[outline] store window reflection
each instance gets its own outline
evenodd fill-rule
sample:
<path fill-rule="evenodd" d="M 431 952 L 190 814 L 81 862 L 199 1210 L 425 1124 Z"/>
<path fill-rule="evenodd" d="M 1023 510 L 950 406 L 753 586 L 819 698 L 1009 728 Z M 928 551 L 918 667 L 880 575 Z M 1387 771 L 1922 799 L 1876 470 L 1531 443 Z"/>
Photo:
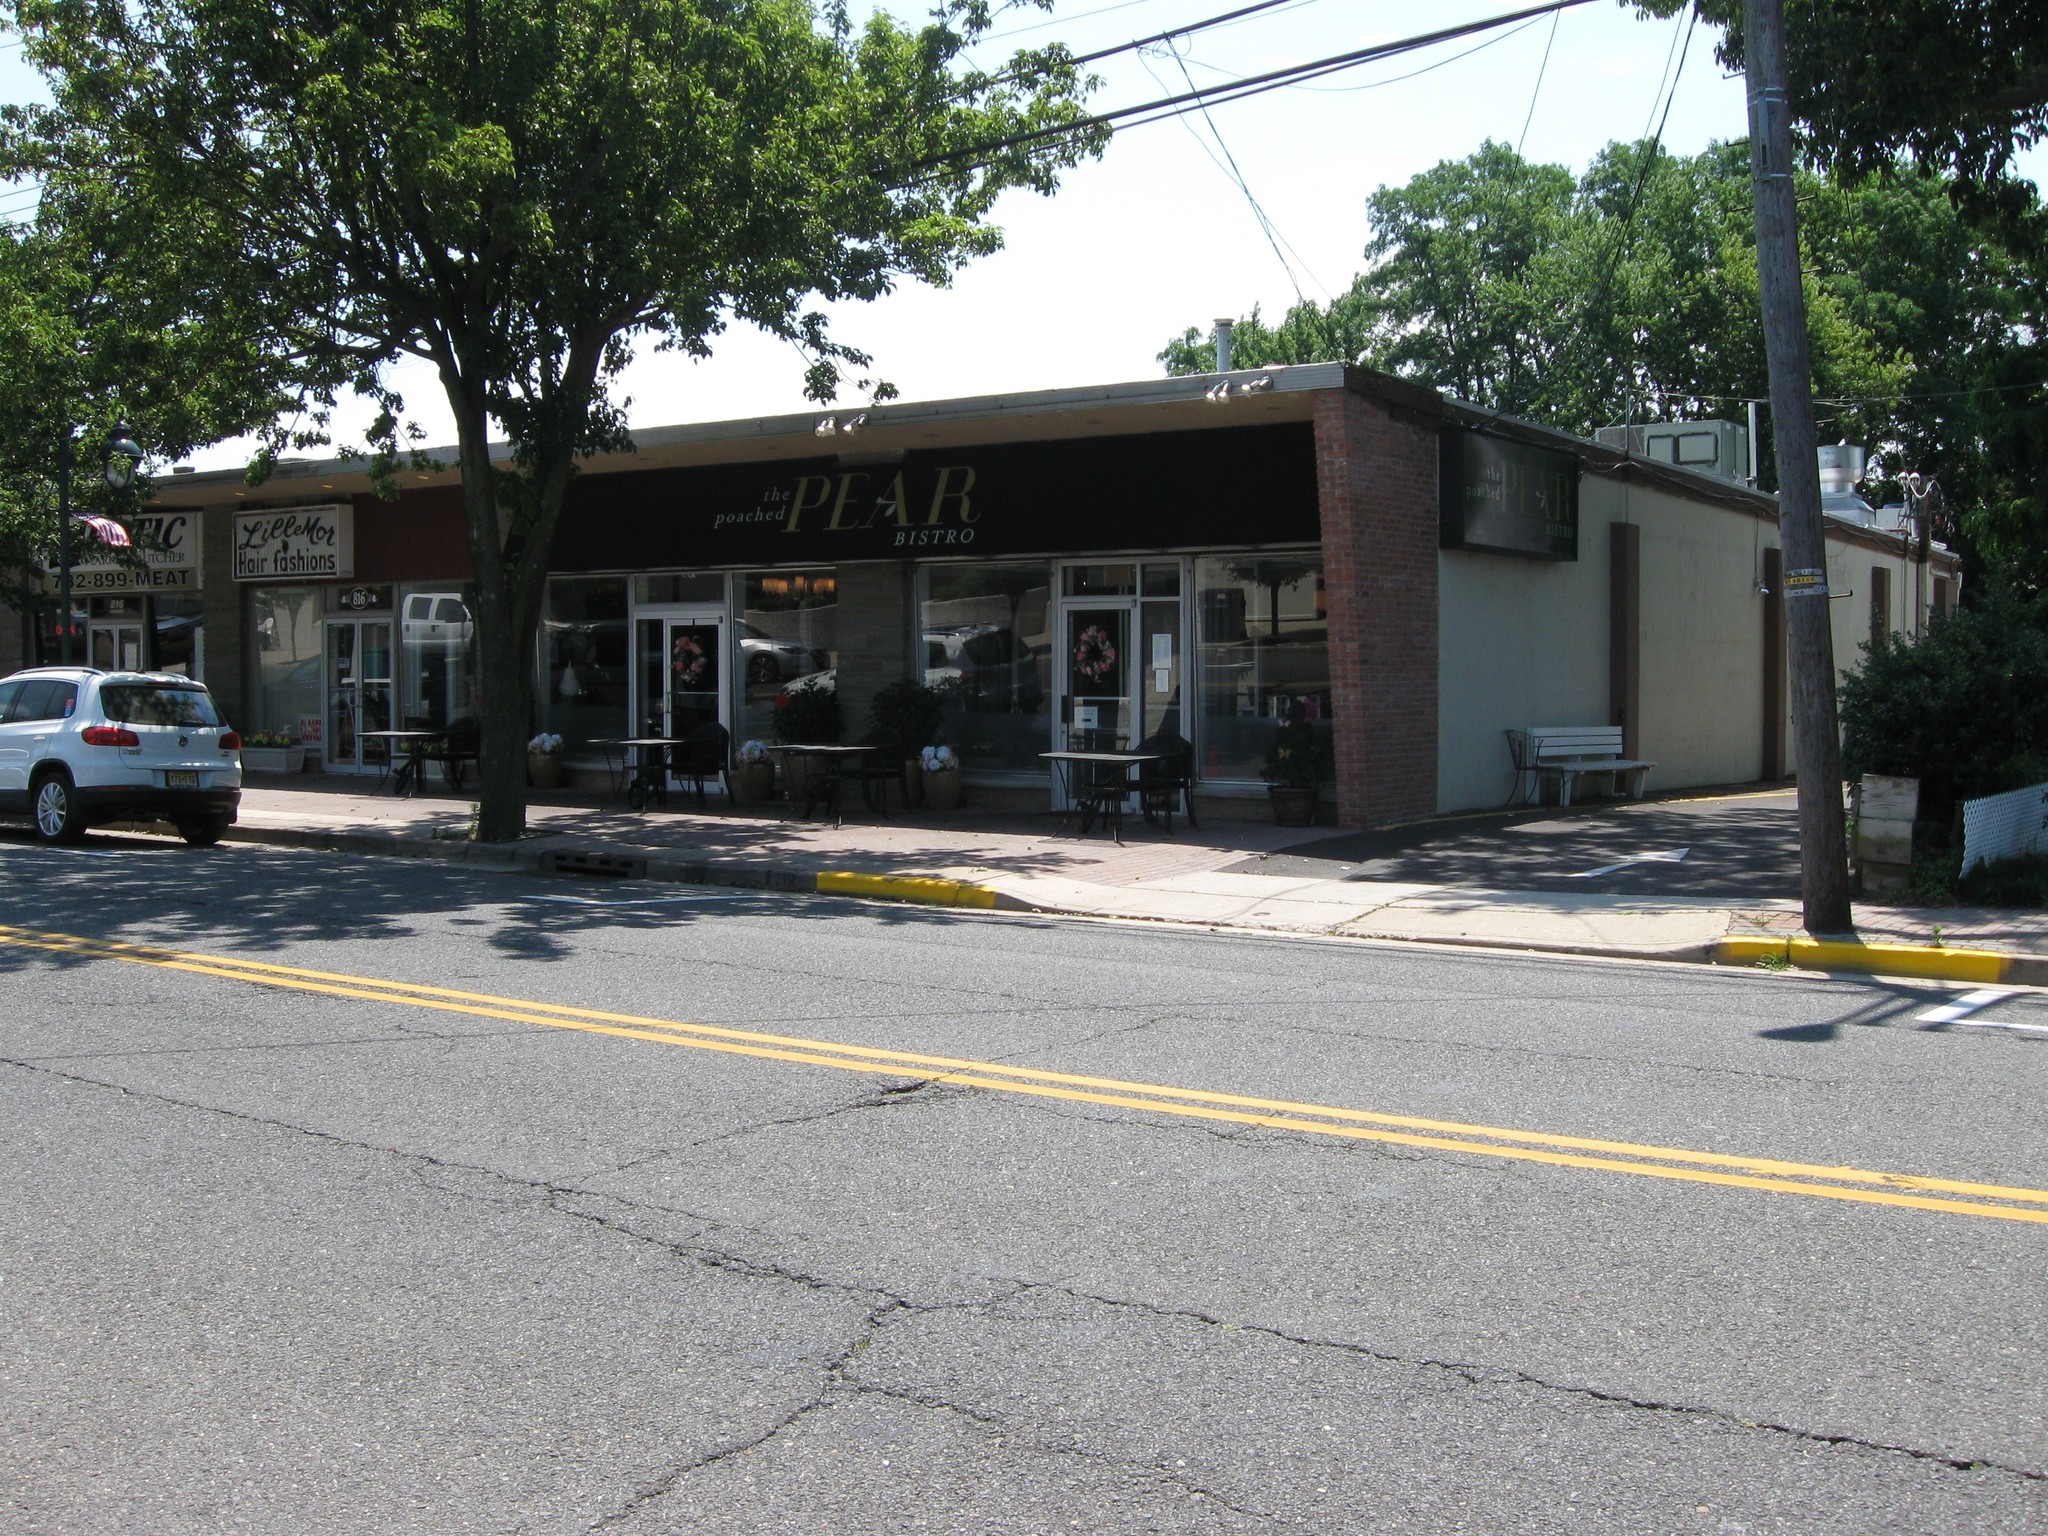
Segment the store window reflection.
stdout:
<path fill-rule="evenodd" d="M 1044 772 L 1040 754 L 1047 750 L 1051 685 L 1051 650 L 1048 617 L 1052 587 L 1050 566 L 1043 563 L 935 565 L 928 570 L 920 616 L 925 682 L 948 693 L 945 737 L 969 767 L 978 771 Z"/>
<path fill-rule="evenodd" d="M 1201 772 L 1204 779 L 1258 781 L 1275 728 L 1296 713 L 1328 730 L 1331 716 L 1327 609 L 1319 557 L 1247 556 L 1202 557 L 1197 563 L 1197 621 Z"/>
<path fill-rule="evenodd" d="M 773 739 L 775 697 L 790 685 L 804 679 L 807 687 L 836 688 L 838 655 L 836 570 L 747 573 L 738 584 L 741 606 L 736 649 L 740 693 L 739 716 L 732 733 L 736 742 Z"/>
<path fill-rule="evenodd" d="M 323 637 L 321 589 L 302 585 L 257 588 L 248 593 L 248 687 L 253 719 L 236 723 L 247 731 L 280 732 L 317 747 L 322 739 L 322 693 Z"/>
<path fill-rule="evenodd" d="M 588 755 L 592 739 L 624 737 L 633 733 L 629 728 L 628 588 L 625 576 L 584 578 L 555 578 L 549 585 L 542 637 L 542 664 L 538 687 L 542 728 L 563 736 L 565 753 L 572 756 Z"/>
<path fill-rule="evenodd" d="M 403 589 L 400 598 L 404 723 L 407 728 L 438 728 L 476 715 L 475 624 L 461 592 L 444 585 Z"/>

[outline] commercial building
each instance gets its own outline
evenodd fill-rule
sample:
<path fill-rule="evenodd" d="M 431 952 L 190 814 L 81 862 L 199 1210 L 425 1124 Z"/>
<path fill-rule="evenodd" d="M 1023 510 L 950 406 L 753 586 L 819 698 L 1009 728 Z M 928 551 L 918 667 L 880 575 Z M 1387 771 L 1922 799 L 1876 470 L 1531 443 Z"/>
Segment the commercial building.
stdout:
<path fill-rule="evenodd" d="M 876 689 L 905 676 L 940 685 L 971 794 L 1044 806 L 1058 791 L 1039 755 L 1088 730 L 1136 740 L 1165 729 L 1193 742 L 1200 797 L 1214 811 L 1259 798 L 1266 749 L 1281 720 L 1305 717 L 1333 734 L 1339 821 L 1363 826 L 1502 802 L 1514 779 L 1504 731 L 1535 725 L 1618 724 L 1661 788 L 1781 778 L 1791 762 L 1776 501 L 1730 479 L 1477 411 L 1382 374 L 1331 364 L 645 430 L 631 452 L 589 462 L 568 493 L 535 661 L 536 728 L 563 733 L 573 762 L 600 763 L 594 740 L 720 719 L 737 742 L 771 736 L 775 697 L 794 687 L 832 687 L 853 736 Z M 398 502 L 377 500 L 359 463 L 288 462 L 258 490 L 229 472 L 166 476 L 149 511 L 198 555 L 189 586 L 108 591 L 84 584 L 94 647 L 199 671 L 245 731 L 282 730 L 316 745 L 328 772 L 375 770 L 384 746 L 360 731 L 461 717 L 474 709 L 467 541 L 454 470 L 408 477 Z M 1918 560 L 1911 534 L 1831 515 L 1827 558 L 1838 665 L 1876 631 L 1915 631 L 1954 594 L 1955 562 L 1938 545 Z"/>

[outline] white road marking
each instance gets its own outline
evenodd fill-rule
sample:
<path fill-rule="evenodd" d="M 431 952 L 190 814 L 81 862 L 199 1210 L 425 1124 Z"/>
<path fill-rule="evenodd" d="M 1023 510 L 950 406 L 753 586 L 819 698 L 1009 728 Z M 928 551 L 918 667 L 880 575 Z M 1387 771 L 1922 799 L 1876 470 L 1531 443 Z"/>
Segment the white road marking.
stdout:
<path fill-rule="evenodd" d="M 1964 994 L 1950 1003 L 1939 1006 L 1916 1017 L 1914 1022 L 1942 1024 L 1965 1020 L 1971 1015 L 2013 994 L 2013 988 L 1983 988 Z"/>
<path fill-rule="evenodd" d="M 1626 858 L 1619 862 L 1568 876 L 1572 878 L 1590 879 L 1644 862 L 1682 863 L 1689 854 L 1689 847 L 1672 850 L 1648 851 Z"/>

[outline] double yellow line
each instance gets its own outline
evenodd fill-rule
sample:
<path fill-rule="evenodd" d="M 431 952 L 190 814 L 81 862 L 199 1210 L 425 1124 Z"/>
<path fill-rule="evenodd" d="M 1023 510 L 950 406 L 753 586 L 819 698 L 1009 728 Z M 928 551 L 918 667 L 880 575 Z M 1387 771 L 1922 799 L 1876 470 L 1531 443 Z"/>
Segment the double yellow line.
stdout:
<path fill-rule="evenodd" d="M 1144 1083 L 617 1013 L 0 925 L 0 942 L 88 960 L 112 960 L 320 995 L 531 1024 L 888 1077 L 910 1077 L 1001 1092 L 1477 1156 L 2048 1225 L 2048 1191 L 1530 1131 Z"/>

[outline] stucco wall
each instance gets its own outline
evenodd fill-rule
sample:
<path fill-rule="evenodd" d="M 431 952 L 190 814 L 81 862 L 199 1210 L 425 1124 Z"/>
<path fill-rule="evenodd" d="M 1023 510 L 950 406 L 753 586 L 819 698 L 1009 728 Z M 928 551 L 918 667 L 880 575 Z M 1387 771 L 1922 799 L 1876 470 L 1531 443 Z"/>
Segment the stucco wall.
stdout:
<path fill-rule="evenodd" d="M 1586 473 L 1581 479 L 1580 560 L 1556 564 L 1453 551 L 1440 553 L 1439 810 L 1449 811 L 1498 805 L 1513 782 L 1502 731 L 1525 726 L 1606 724 L 1617 718 L 1610 694 L 1610 529 L 1614 523 L 1633 523 L 1640 537 L 1639 708 L 1634 752 L 1659 764 L 1649 779 L 1653 790 L 1754 781 L 1764 769 L 1766 603 L 1759 589 L 1765 550 L 1779 546 L 1777 526 L 1741 510 Z M 1900 547 L 1879 548 L 1833 525 L 1827 539 L 1834 657 L 1838 673 L 1854 669 L 1871 632 L 1874 567 L 1889 571 L 1888 628 L 1909 635 L 1916 631 L 1915 566 Z M 1794 768 L 1788 689 L 1783 689 L 1785 761 Z"/>
<path fill-rule="evenodd" d="M 1513 787 L 1513 772 L 1504 730 L 1537 725 L 1605 724 L 1608 720 L 1607 587 L 1608 519 L 1588 517 L 1582 492 L 1580 559 L 1573 562 L 1549 562 L 1461 551 L 1439 552 L 1439 627 L 1438 797 L 1440 811 L 1499 806 Z"/>

